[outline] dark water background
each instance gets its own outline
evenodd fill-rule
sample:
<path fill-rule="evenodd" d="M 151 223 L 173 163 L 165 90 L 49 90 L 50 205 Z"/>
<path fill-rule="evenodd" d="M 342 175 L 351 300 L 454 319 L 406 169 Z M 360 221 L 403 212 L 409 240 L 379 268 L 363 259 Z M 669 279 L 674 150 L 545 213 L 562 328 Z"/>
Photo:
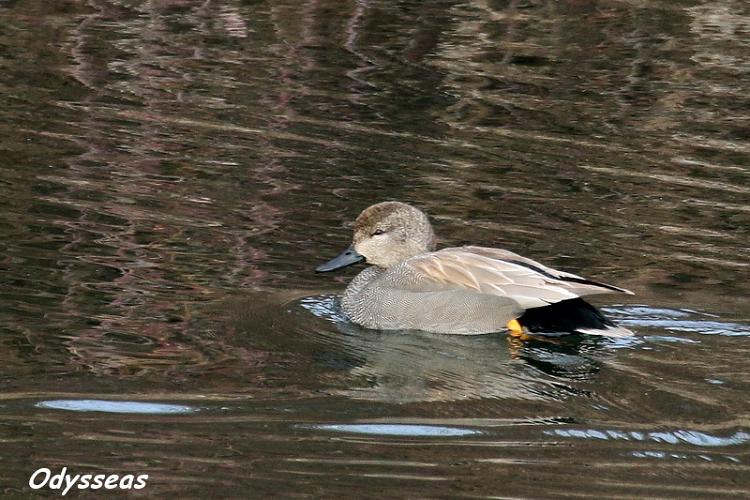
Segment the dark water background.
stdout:
<path fill-rule="evenodd" d="M 0 0 L 0 474 L 0 494 L 12 498 L 28 496 L 27 478 L 39 467 L 66 467 L 80 473 L 149 473 L 148 486 L 136 495 L 163 498 L 338 497 L 591 498 L 747 498 L 750 494 L 750 315 L 748 309 L 750 262 L 750 5 L 745 1 L 384 1 Z M 339 317 L 334 299 L 355 271 L 317 277 L 310 270 L 349 243 L 348 222 L 368 204 L 388 199 L 411 201 L 430 213 L 444 245 L 469 243 L 506 247 L 554 266 L 632 289 L 635 297 L 602 297 L 596 303 L 638 335 L 629 341 L 574 339 L 559 343 L 509 341 L 503 334 L 466 338 L 425 334 L 403 335 L 360 330 Z"/>

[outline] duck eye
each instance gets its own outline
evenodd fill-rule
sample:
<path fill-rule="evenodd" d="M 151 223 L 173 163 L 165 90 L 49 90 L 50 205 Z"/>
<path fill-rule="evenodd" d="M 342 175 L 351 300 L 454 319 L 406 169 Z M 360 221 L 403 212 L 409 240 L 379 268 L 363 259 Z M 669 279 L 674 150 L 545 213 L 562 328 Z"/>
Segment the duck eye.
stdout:
<path fill-rule="evenodd" d="M 385 230 L 381 229 L 376 229 L 372 234 L 371 236 L 375 236 L 384 234 L 385 232 Z"/>

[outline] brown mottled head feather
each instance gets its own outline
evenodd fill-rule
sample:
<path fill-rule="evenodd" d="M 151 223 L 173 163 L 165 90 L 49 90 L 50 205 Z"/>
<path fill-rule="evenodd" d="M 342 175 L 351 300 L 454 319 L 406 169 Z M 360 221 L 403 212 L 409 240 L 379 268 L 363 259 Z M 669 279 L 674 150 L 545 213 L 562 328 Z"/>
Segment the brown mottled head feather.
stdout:
<path fill-rule="evenodd" d="M 365 257 L 368 263 L 381 268 L 388 268 L 410 257 L 431 251 L 435 246 L 435 237 L 428 218 L 422 211 L 406 203 L 392 201 L 375 204 L 369 207 L 360 214 L 354 224 L 354 233 L 352 245 L 357 252 Z"/>
<path fill-rule="evenodd" d="M 399 210 L 403 210 L 407 211 L 414 208 L 402 202 L 390 201 L 386 202 L 383 202 L 373 205 L 362 211 L 355 221 L 354 226 L 355 231 L 375 226 L 379 222 L 385 220 L 395 212 Z"/>

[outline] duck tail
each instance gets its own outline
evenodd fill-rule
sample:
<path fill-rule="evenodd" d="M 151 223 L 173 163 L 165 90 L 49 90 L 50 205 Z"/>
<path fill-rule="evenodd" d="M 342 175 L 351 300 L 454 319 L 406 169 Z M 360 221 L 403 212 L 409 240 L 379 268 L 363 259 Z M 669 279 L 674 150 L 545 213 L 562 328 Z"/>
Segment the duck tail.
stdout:
<path fill-rule="evenodd" d="M 536 308 L 529 309 L 518 319 L 519 323 L 531 333 L 579 333 L 619 338 L 633 336 L 632 332 L 625 328 L 617 326 L 592 305 L 579 298 L 575 298 Z"/>

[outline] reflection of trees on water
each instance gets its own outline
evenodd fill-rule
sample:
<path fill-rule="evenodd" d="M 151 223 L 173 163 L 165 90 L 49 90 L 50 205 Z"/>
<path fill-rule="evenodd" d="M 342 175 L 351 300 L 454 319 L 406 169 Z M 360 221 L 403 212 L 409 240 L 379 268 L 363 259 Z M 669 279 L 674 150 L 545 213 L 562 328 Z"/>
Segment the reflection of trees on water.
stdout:
<path fill-rule="evenodd" d="M 668 285 L 675 275 L 700 287 L 708 279 L 731 281 L 749 254 L 736 229 L 745 219 L 742 161 L 748 154 L 736 141 L 745 120 L 736 103 L 748 84 L 741 50 L 746 48 L 747 15 L 738 2 L 683 8 L 667 1 L 644 5 L 546 1 L 385 3 L 367 0 L 290 2 L 165 1 L 130 4 L 98 0 L 59 7 L 29 0 L 5 7 L 2 15 L 39 33 L 38 19 L 50 25 L 46 44 L 29 44 L 27 60 L 53 61 L 47 71 L 57 76 L 37 104 L 46 118 L 22 131 L 50 144 L 38 162 L 54 164 L 13 181 L 20 216 L 12 231 L 54 246 L 34 268 L 36 290 L 54 297 L 42 305 L 16 293 L 25 320 L 7 322 L 27 345 L 96 371 L 134 373 L 180 365 L 203 365 L 233 354 L 222 338 L 200 341 L 200 331 L 186 337 L 194 305 L 218 300 L 231 290 L 322 286 L 304 270 L 344 242 L 338 226 L 367 204 L 387 198 L 410 199 L 434 214 L 448 243 L 469 241 L 512 246 L 538 257 L 573 254 L 576 258 L 555 263 L 617 280 L 637 267 L 626 286 L 641 290 L 657 276 Z M 669 270 L 642 262 L 644 252 L 670 264 Z M 61 335 L 65 338 L 65 352 L 50 344 Z M 548 234 L 578 234 L 580 239 L 548 238 Z M 720 117 L 714 108 L 737 111 Z M 59 151 L 73 151 L 60 163 Z M 31 225 L 42 229 L 29 237 Z"/>
<path fill-rule="evenodd" d="M 92 232 L 96 242 L 114 250 L 114 256 L 86 255 L 74 238 L 64 251 L 85 262 L 115 270 L 121 276 L 101 281 L 86 275 L 93 271 L 89 265 L 68 264 L 68 292 L 64 303 L 87 300 L 108 301 L 105 307 L 93 314 L 95 326 L 77 330 L 66 342 L 68 350 L 89 370 L 141 375 L 144 370 L 205 363 L 208 351 L 174 340 L 186 327 L 185 311 L 191 303 L 204 301 L 217 295 L 217 286 L 257 282 L 267 274 L 256 264 L 264 253 L 245 242 L 248 235 L 273 228 L 274 210 L 266 207 L 249 192 L 245 204 L 223 199 L 219 184 L 210 181 L 225 174 L 238 162 L 213 160 L 228 156 L 220 144 L 214 147 L 212 136 L 202 137 L 203 158 L 192 153 L 197 146 L 178 130 L 170 130 L 168 118 L 176 104 L 223 109 L 221 98 L 205 100 L 197 93 L 185 92 L 195 81 L 189 62 L 202 59 L 199 48 L 172 42 L 173 31 L 159 9 L 172 7 L 161 3 L 146 17 L 131 17 L 131 12 L 111 11 L 103 1 L 98 12 L 78 25 L 72 52 L 76 63 L 69 71 L 92 91 L 88 100 L 74 105 L 83 111 L 85 118 L 79 125 L 86 134 L 73 140 L 89 151 L 71 159 L 65 181 L 77 180 L 107 197 L 105 202 L 80 206 L 82 217 L 69 223 L 72 232 L 81 232 L 89 245 Z M 119 27 L 118 34 L 136 42 L 129 45 L 117 38 L 106 47 L 97 46 L 103 39 L 99 21 Z M 117 223 L 104 228 L 87 222 L 91 215 L 117 218 Z M 198 7 L 192 19 L 202 30 L 208 30 L 200 16 L 206 13 Z M 122 121 L 133 108 L 149 119 Z M 241 34 L 241 24 L 223 22 L 222 27 L 231 25 L 230 36 Z M 221 208 L 232 210 L 232 219 L 216 211 Z M 219 18 L 232 22 L 231 13 L 224 11 Z M 70 188 L 67 197 L 78 198 L 75 188 Z M 112 105 L 109 98 L 122 99 L 126 102 Z"/>

